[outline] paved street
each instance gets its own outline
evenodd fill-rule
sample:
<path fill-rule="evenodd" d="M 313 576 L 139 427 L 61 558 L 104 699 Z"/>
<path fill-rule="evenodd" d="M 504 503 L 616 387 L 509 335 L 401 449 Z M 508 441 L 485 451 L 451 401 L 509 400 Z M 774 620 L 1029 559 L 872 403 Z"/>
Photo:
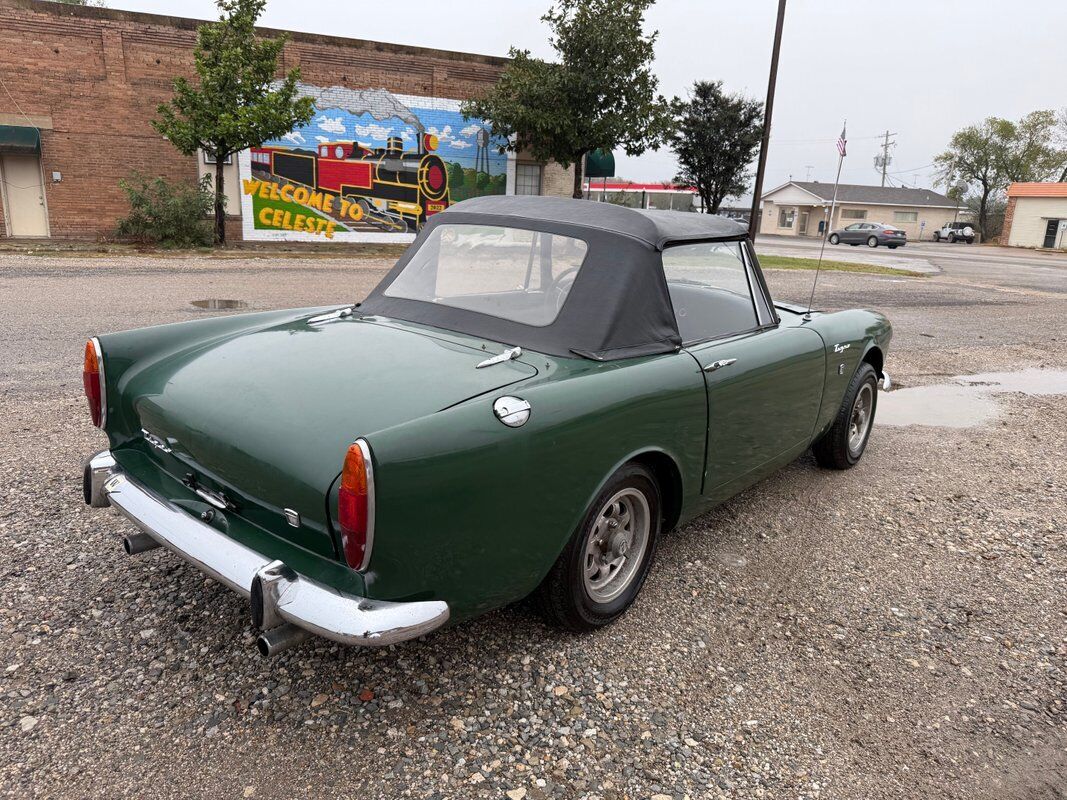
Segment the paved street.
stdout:
<path fill-rule="evenodd" d="M 916 263 L 945 271 L 953 282 L 984 281 L 1001 288 L 1013 287 L 1043 291 L 1067 292 L 1067 254 L 996 246 L 938 243 L 925 241 L 910 243 L 905 247 L 891 251 L 886 248 L 872 249 L 864 246 L 826 245 L 825 258 L 896 266 L 903 269 L 914 269 Z M 821 242 L 816 239 L 760 235 L 757 240 L 757 251 L 808 258 L 817 258 Z"/>
<path fill-rule="evenodd" d="M 0 382 L 0 788 L 7 797 L 331 797 L 644 798 L 653 797 L 1063 800 L 1067 783 L 1067 405 L 1062 394 L 996 394 L 994 416 L 976 427 L 876 426 L 866 458 L 845 474 L 820 471 L 809 456 L 666 539 L 637 606 L 614 626 L 595 635 L 575 636 L 547 628 L 524 603 L 402 646 L 359 652 L 316 639 L 269 661 L 258 656 L 243 601 L 163 550 L 127 559 L 118 545 L 126 523 L 82 505 L 80 460 L 105 442 L 89 422 L 79 376 L 84 342 L 89 334 L 204 316 L 192 300 L 241 299 L 250 310 L 345 302 L 363 297 L 390 265 L 382 259 L 167 256 L 54 257 L 0 253 L 0 334 L 7 354 Z M 1067 369 L 1067 257 L 984 247 L 923 243 L 893 255 L 928 261 L 941 271 L 924 279 L 824 271 L 815 300 L 817 308 L 872 307 L 888 313 L 896 329 L 887 367 L 902 390 L 951 383 L 954 376 L 1001 371 Z M 771 270 L 766 277 L 777 299 L 806 303 L 813 272 Z M 809 256 L 818 244 L 767 237 L 757 250 Z M 865 248 L 827 249 L 831 258 L 870 258 Z"/>

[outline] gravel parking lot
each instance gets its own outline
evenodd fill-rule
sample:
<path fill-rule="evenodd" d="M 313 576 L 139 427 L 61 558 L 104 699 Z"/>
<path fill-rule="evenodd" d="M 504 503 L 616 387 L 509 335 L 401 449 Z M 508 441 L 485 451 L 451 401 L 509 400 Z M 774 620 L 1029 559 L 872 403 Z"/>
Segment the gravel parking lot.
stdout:
<path fill-rule="evenodd" d="M 0 331 L 6 355 L 0 387 L 0 792 L 11 797 L 651 798 L 1067 798 L 1067 406 L 1062 395 L 1003 395 L 996 421 L 978 428 L 878 427 L 862 464 L 845 474 L 818 470 L 810 456 L 664 540 L 644 593 L 628 616 L 596 636 L 572 636 L 546 627 L 523 603 L 410 644 L 379 651 L 347 650 L 318 639 L 269 661 L 258 656 L 243 601 L 161 549 L 130 560 L 118 545 L 126 523 L 81 503 L 81 459 L 105 442 L 89 421 L 79 381 L 83 342 L 94 333 L 197 317 L 196 299 L 239 299 L 255 309 L 337 303 L 361 298 L 390 265 L 386 260 L 303 257 L 59 257 L 0 254 Z M 900 387 L 939 383 L 958 375 L 1034 367 L 1067 370 L 1067 265 L 1053 258 L 1025 267 L 975 246 L 973 263 L 954 250 L 936 277 L 914 278 L 823 273 L 817 307 L 875 307 L 892 317 L 896 333 L 887 367 Z M 813 273 L 772 270 L 767 279 L 776 298 L 805 303 Z"/>

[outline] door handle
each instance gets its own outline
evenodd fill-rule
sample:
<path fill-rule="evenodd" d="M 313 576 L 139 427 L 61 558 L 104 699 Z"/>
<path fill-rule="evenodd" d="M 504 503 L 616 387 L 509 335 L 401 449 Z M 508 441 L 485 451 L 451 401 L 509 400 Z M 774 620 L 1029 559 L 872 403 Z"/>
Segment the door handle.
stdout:
<path fill-rule="evenodd" d="M 736 358 L 732 358 L 728 359 L 722 359 L 713 362 L 702 368 L 704 372 L 712 372 L 727 366 L 734 364 L 737 360 Z"/>

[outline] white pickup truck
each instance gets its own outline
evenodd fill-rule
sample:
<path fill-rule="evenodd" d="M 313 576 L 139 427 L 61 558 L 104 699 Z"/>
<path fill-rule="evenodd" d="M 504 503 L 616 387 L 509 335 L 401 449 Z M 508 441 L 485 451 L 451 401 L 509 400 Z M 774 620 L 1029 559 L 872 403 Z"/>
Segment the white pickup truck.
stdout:
<path fill-rule="evenodd" d="M 933 240 L 936 242 L 946 240 L 950 243 L 954 243 L 958 241 L 964 241 L 968 244 L 972 244 L 976 239 L 975 231 L 970 223 L 962 222 L 949 222 L 942 226 L 942 228 L 933 232 Z"/>

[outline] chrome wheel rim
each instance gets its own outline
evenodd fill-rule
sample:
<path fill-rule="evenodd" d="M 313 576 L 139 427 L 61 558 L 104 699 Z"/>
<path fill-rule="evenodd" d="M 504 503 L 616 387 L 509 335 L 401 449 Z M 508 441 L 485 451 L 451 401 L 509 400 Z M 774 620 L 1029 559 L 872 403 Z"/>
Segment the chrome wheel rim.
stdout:
<path fill-rule="evenodd" d="M 583 562 L 583 577 L 585 590 L 594 602 L 606 603 L 615 599 L 629 587 L 637 575 L 648 545 L 651 524 L 649 505 L 645 495 L 636 489 L 628 488 L 618 492 L 605 503 L 594 520 L 593 528 L 587 538 Z"/>
<path fill-rule="evenodd" d="M 861 388 L 854 402 L 850 416 L 848 446 L 851 453 L 855 456 L 861 450 L 866 439 L 873 417 L 873 411 L 874 391 L 870 382 L 865 382 Z"/>

